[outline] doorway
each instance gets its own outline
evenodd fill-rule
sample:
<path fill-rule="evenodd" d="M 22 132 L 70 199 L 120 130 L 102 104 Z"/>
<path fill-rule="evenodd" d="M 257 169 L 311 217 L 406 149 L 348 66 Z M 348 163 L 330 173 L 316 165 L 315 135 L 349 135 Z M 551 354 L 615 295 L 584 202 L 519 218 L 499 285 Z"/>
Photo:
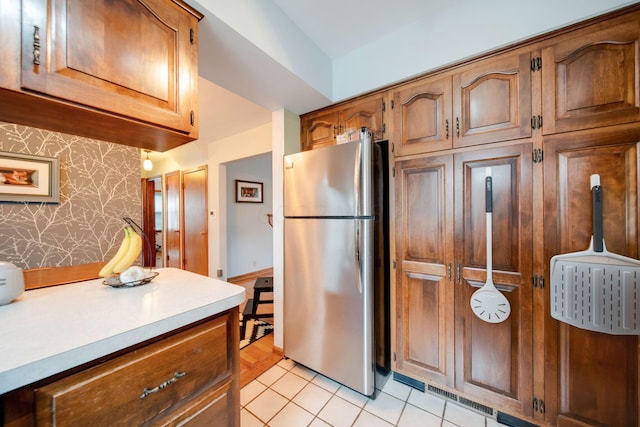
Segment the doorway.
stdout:
<path fill-rule="evenodd" d="M 207 165 L 188 170 L 168 172 L 161 177 L 142 179 L 143 209 L 143 229 L 148 239 L 143 252 L 144 266 L 180 268 L 207 276 L 208 270 Z"/>
<path fill-rule="evenodd" d="M 148 267 L 163 267 L 163 209 L 162 186 L 162 177 L 156 177 L 142 180 L 143 208 L 143 222 L 142 226 L 144 234 L 143 255 L 143 266 Z"/>

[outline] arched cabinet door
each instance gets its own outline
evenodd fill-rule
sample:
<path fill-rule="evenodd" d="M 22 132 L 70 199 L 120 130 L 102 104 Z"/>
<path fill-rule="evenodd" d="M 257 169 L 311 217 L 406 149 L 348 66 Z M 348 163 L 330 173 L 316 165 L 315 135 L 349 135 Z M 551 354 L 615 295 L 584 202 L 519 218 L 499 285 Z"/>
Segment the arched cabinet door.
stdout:
<path fill-rule="evenodd" d="M 21 89 L 74 104 L 149 123 L 187 134 L 193 133 L 197 136 L 196 116 L 197 110 L 197 27 L 200 16 L 179 0 L 97 0 L 89 2 L 82 0 L 22 0 L 22 46 Z"/>
<path fill-rule="evenodd" d="M 553 43 L 542 48 L 542 57 L 543 133 L 547 135 L 551 134 L 640 121 L 640 107 L 639 90 L 637 77 L 640 72 L 640 59 L 638 54 L 640 46 L 640 14 L 634 13 L 615 20 L 608 21 L 553 39 Z"/>
<path fill-rule="evenodd" d="M 563 134 L 547 138 L 545 142 L 544 177 L 544 237 L 546 268 L 550 268 L 549 261 L 553 255 L 587 250 L 592 233 L 592 200 L 589 177 L 596 173 L 600 175 L 602 190 L 604 241 L 609 252 L 639 259 L 640 245 L 638 238 L 639 216 L 638 179 L 640 175 L 638 160 L 640 132 L 636 130 L 628 132 L 602 132 L 587 134 Z M 545 374 L 546 418 L 552 425 L 573 426 L 637 426 L 639 422 L 638 337 L 633 335 L 613 335 L 581 329 L 553 319 L 548 312 L 545 318 Z M 550 291 L 545 291 L 545 307 L 550 307 Z"/>

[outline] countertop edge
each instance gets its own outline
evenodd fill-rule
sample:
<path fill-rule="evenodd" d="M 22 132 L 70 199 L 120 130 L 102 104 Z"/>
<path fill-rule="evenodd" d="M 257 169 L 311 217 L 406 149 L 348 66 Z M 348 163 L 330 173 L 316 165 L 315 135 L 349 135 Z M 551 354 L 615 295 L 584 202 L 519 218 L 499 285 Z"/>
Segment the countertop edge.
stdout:
<path fill-rule="evenodd" d="M 0 372 L 0 394 L 6 393 L 73 368 L 133 346 L 223 312 L 241 304 L 245 300 L 244 289 L 239 287 L 238 292 L 207 304 L 169 316 L 141 326 L 135 327 L 119 334 L 114 335 L 37 360 Z"/>

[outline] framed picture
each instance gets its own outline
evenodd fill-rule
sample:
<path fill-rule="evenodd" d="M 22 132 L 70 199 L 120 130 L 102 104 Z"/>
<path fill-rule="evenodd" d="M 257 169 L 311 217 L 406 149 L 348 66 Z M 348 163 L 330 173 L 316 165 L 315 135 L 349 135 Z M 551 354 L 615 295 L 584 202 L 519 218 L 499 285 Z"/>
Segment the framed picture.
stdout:
<path fill-rule="evenodd" d="M 55 158 L 0 151 L 0 202 L 17 202 L 60 203 L 59 160 Z"/>
<path fill-rule="evenodd" d="M 236 186 L 236 202 L 263 203 L 263 183 L 259 182 L 243 181 L 239 180 L 235 180 Z"/>

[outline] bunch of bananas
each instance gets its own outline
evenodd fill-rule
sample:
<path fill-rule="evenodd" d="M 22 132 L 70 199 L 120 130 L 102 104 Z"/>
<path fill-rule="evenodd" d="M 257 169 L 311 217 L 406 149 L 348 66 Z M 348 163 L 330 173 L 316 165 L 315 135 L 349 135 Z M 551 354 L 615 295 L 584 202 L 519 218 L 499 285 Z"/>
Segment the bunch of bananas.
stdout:
<path fill-rule="evenodd" d="M 100 270 L 99 275 L 101 277 L 106 277 L 114 274 L 120 274 L 133 264 L 139 255 L 142 247 L 142 238 L 132 227 L 128 226 L 124 228 L 125 235 L 118 250 L 113 258 Z"/>

